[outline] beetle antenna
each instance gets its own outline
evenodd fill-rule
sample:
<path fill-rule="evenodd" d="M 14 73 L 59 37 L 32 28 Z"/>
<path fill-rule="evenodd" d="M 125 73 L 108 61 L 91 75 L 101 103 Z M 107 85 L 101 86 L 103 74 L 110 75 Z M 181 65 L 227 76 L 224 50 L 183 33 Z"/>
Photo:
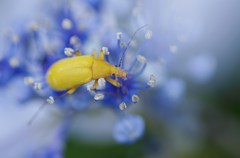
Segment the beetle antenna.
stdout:
<path fill-rule="evenodd" d="M 65 96 L 69 94 L 67 93 L 65 93 L 55 98 L 51 96 L 48 97 L 35 113 L 31 118 L 28 123 L 28 125 L 31 125 L 32 123 L 43 109 L 44 109 L 45 106 L 49 104 L 54 104 L 55 101 L 60 99 Z"/>
<path fill-rule="evenodd" d="M 124 54 L 125 56 L 125 53 L 127 50 L 131 42 L 135 36 L 137 32 L 144 28 L 145 27 L 149 25 L 147 24 L 146 24 L 142 26 L 135 31 L 128 42 L 126 47 L 122 54 L 121 58 L 120 59 L 118 67 L 119 67 L 122 65 Z"/>
<path fill-rule="evenodd" d="M 28 125 L 31 125 L 34 120 L 35 120 L 38 115 L 42 110 L 48 103 L 46 100 L 39 108 L 31 118 L 28 123 Z"/>

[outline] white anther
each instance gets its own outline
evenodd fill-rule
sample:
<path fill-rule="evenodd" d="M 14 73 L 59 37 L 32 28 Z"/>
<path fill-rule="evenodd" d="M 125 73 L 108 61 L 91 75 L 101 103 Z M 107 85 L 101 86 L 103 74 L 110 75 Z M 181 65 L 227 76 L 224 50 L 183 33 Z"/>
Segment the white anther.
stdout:
<path fill-rule="evenodd" d="M 110 55 L 110 52 L 108 51 L 103 54 L 105 55 Z"/>
<path fill-rule="evenodd" d="M 87 85 L 87 89 L 89 92 L 93 90 L 93 86 L 91 85 Z"/>
<path fill-rule="evenodd" d="M 139 56 L 138 54 L 137 59 L 141 64 L 145 64 L 146 62 L 146 58 L 144 56 L 140 55 Z"/>
<path fill-rule="evenodd" d="M 148 30 L 145 34 L 145 38 L 147 39 L 151 39 L 153 34 L 152 35 L 152 31 L 150 30 Z"/>
<path fill-rule="evenodd" d="M 39 26 L 37 22 L 36 21 L 32 21 L 29 25 L 30 30 L 35 31 L 37 31 L 39 28 Z"/>
<path fill-rule="evenodd" d="M 41 90 L 42 88 L 42 84 L 38 82 L 35 82 L 34 85 L 34 89 L 37 90 Z"/>
<path fill-rule="evenodd" d="M 133 103 L 137 103 L 140 99 L 138 95 L 134 94 L 133 96 L 132 94 L 132 101 Z"/>
<path fill-rule="evenodd" d="M 67 56 L 73 56 L 74 52 L 75 51 L 71 48 L 65 48 L 64 50 L 64 54 Z"/>
<path fill-rule="evenodd" d="M 169 48 L 171 53 L 176 54 L 178 50 L 178 47 L 175 45 L 171 45 Z"/>
<path fill-rule="evenodd" d="M 119 108 L 120 110 L 124 110 L 128 107 L 127 106 L 125 102 L 123 102 L 119 104 Z"/>
<path fill-rule="evenodd" d="M 35 80 L 31 77 L 24 77 L 24 83 L 27 85 L 33 85 L 34 81 Z"/>
<path fill-rule="evenodd" d="M 51 96 L 50 96 L 45 100 L 50 104 L 54 104 L 55 101 L 53 97 Z"/>
<path fill-rule="evenodd" d="M 100 78 L 98 81 L 98 83 L 99 87 L 104 88 L 105 88 L 106 84 L 106 82 L 104 78 Z"/>
<path fill-rule="evenodd" d="M 94 88 L 93 87 L 93 85 L 87 85 L 87 89 L 90 93 Z"/>
<path fill-rule="evenodd" d="M 96 93 L 98 94 L 95 94 L 94 99 L 97 100 L 103 100 L 104 98 L 104 94 L 100 93 Z"/>
<path fill-rule="evenodd" d="M 62 24 L 61 24 L 63 29 L 68 30 L 70 30 L 72 27 L 72 21 L 69 19 L 63 19 Z"/>
<path fill-rule="evenodd" d="M 109 55 L 110 54 L 107 47 L 102 47 L 102 52 L 103 50 L 104 55 Z"/>
<path fill-rule="evenodd" d="M 156 77 L 154 75 L 150 75 L 150 78 L 147 84 L 148 85 L 151 87 L 155 87 L 156 83 Z"/>
<path fill-rule="evenodd" d="M 80 39 L 76 36 L 72 36 L 70 39 L 70 44 L 72 45 L 76 45 L 80 43 Z"/>
<path fill-rule="evenodd" d="M 13 43 L 18 43 L 19 41 L 19 36 L 16 34 L 12 34 L 10 38 Z"/>
<path fill-rule="evenodd" d="M 10 66 L 14 68 L 19 66 L 20 62 L 19 64 L 19 60 L 13 57 L 13 59 L 12 57 L 9 61 Z"/>
<path fill-rule="evenodd" d="M 116 35 L 118 40 L 122 38 L 122 32 L 118 32 Z"/>

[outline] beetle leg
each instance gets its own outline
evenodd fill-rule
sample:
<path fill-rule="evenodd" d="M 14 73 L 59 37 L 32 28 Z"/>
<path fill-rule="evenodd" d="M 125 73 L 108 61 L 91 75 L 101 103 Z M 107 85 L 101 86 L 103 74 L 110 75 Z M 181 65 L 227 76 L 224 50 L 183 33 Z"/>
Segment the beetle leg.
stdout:
<path fill-rule="evenodd" d="M 65 93 L 53 99 L 56 100 L 61 99 L 61 98 L 66 96 L 69 95 L 73 94 L 77 89 L 79 87 L 74 87 L 70 89 Z"/>
<path fill-rule="evenodd" d="M 108 82 L 117 87 L 120 87 L 121 85 L 119 82 L 108 77 L 106 78 L 105 78 Z"/>
<path fill-rule="evenodd" d="M 74 87 L 70 89 L 66 92 L 67 95 L 71 95 L 73 93 L 77 90 L 77 87 Z"/>
<path fill-rule="evenodd" d="M 61 99 L 61 98 L 66 96 L 69 95 L 73 94 L 77 89 L 79 87 L 74 87 L 70 89 L 65 93 L 64 93 L 61 95 L 53 99 L 57 100 L 60 99 Z"/>
<path fill-rule="evenodd" d="M 93 57 L 96 58 L 97 58 L 97 53 L 95 49 L 93 51 Z"/>
<path fill-rule="evenodd" d="M 93 87 L 94 90 L 96 90 L 98 86 L 98 80 L 97 78 L 94 82 Z"/>
<path fill-rule="evenodd" d="M 99 59 L 102 60 L 104 60 L 104 54 L 102 50 L 101 49 Z"/>
<path fill-rule="evenodd" d="M 61 95 L 53 99 L 56 100 L 61 99 L 61 98 L 66 96 L 69 95 L 73 94 L 77 89 L 79 87 L 74 87 L 70 89 L 65 93 L 64 93 Z"/>
<path fill-rule="evenodd" d="M 81 54 L 80 50 L 77 50 L 76 52 L 76 56 L 81 56 Z"/>

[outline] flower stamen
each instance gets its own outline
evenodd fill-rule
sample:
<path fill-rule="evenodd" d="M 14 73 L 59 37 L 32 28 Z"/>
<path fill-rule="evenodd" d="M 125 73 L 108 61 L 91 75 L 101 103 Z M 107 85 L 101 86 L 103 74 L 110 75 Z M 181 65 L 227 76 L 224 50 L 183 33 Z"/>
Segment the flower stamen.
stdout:
<path fill-rule="evenodd" d="M 34 81 L 34 79 L 32 77 L 28 76 L 29 77 L 24 77 L 24 83 L 27 85 L 33 85 Z"/>
<path fill-rule="evenodd" d="M 141 64 L 145 64 L 146 62 L 146 58 L 144 56 L 140 55 L 137 56 L 137 62 L 138 60 Z"/>
<path fill-rule="evenodd" d="M 73 25 L 71 20 L 69 19 L 63 19 L 62 24 L 61 24 L 63 29 L 68 30 L 70 30 L 72 28 L 72 24 Z"/>
<path fill-rule="evenodd" d="M 107 47 L 102 47 L 102 52 L 103 50 L 104 55 L 109 55 L 111 53 L 109 52 Z"/>
<path fill-rule="evenodd" d="M 45 100 L 50 104 L 54 104 L 55 101 L 53 97 L 51 96 L 50 96 Z"/>
<path fill-rule="evenodd" d="M 122 32 L 118 32 L 116 35 L 118 40 L 120 40 L 122 37 Z"/>
<path fill-rule="evenodd" d="M 71 48 L 65 48 L 64 50 L 64 54 L 69 57 L 73 56 L 73 55 L 75 51 Z"/>
<path fill-rule="evenodd" d="M 132 94 L 132 102 L 135 103 L 139 102 L 140 99 L 138 95 L 134 94 L 133 96 Z"/>
<path fill-rule="evenodd" d="M 119 104 L 119 108 L 120 110 L 124 110 L 128 107 L 127 106 L 125 102 L 123 102 Z"/>
<path fill-rule="evenodd" d="M 37 90 L 41 90 L 42 88 L 42 84 L 38 82 L 35 82 L 34 85 L 34 89 Z"/>
<path fill-rule="evenodd" d="M 155 87 L 156 83 L 156 78 L 153 74 L 149 76 L 151 77 L 150 78 L 147 84 L 148 85 L 151 87 Z"/>
<path fill-rule="evenodd" d="M 96 101 L 101 100 L 105 99 L 104 98 L 104 94 L 100 93 L 96 93 L 98 94 L 95 94 L 94 98 Z"/>
<path fill-rule="evenodd" d="M 151 30 L 148 30 L 145 34 L 145 38 L 147 39 L 151 39 L 153 34 Z"/>

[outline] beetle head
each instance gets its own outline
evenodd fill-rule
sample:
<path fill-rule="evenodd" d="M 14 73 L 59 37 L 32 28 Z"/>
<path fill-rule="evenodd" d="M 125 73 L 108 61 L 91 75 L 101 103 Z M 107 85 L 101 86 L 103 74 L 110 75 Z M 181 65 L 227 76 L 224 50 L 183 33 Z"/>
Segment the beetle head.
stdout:
<path fill-rule="evenodd" d="M 111 73 L 112 71 L 112 74 L 116 76 L 121 78 L 126 79 L 127 73 L 127 72 L 118 67 L 112 66 Z"/>

